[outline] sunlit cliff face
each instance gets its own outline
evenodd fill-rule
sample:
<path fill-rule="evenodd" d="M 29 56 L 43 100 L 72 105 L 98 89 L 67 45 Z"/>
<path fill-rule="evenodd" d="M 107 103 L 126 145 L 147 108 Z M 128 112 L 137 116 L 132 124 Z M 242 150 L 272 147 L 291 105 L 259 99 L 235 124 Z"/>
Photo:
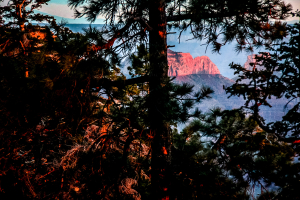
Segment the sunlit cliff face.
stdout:
<path fill-rule="evenodd" d="M 196 57 L 195 59 L 188 53 L 175 52 L 168 49 L 168 62 L 169 68 L 168 75 L 171 76 L 180 76 L 192 74 L 220 74 L 220 72 L 216 65 L 206 56 Z"/>

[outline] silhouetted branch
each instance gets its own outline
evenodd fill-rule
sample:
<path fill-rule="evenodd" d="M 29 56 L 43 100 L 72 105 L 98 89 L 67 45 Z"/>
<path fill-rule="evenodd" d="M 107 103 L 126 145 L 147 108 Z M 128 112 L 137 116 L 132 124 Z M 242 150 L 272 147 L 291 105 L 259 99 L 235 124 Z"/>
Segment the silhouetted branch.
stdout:
<path fill-rule="evenodd" d="M 100 79 L 96 79 L 92 80 L 90 86 L 91 88 L 102 87 L 124 87 L 129 85 L 142 83 L 147 82 L 149 82 L 150 78 L 149 76 L 144 76 L 135 78 L 130 79 L 120 80 L 113 81 L 109 79 L 105 78 Z"/>

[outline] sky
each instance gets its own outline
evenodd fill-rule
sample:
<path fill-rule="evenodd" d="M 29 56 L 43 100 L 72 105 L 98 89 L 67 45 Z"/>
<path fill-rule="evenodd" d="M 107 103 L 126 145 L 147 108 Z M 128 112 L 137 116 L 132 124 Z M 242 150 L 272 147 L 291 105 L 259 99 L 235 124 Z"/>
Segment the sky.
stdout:
<path fill-rule="evenodd" d="M 67 0 L 52 0 L 47 4 L 49 5 L 44 5 L 40 8 L 38 12 L 40 12 L 44 14 L 53 15 L 58 20 L 64 19 L 68 21 L 68 23 L 72 24 L 77 23 L 81 24 L 85 23 L 89 24 L 89 22 L 83 18 L 75 19 L 74 18 L 74 13 L 71 9 L 67 4 Z M 300 0 L 287 0 L 284 2 L 291 3 L 294 9 L 295 10 L 299 9 L 300 11 Z M 103 18 L 99 17 L 98 18 L 94 23 L 98 24 L 102 24 L 104 22 Z M 1 5 L 5 5 L 10 0 L 2 0 Z M 294 17 L 287 20 L 290 21 L 295 20 L 299 20 L 299 18 Z"/>

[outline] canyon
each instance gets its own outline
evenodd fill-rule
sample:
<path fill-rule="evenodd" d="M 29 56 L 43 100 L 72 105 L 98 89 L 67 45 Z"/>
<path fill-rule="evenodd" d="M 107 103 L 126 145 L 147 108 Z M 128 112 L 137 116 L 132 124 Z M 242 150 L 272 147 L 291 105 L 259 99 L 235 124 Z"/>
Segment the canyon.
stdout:
<path fill-rule="evenodd" d="M 217 66 L 206 56 L 202 56 L 194 58 L 188 53 L 176 52 L 168 50 L 168 62 L 169 68 L 168 75 L 173 77 L 177 77 L 172 81 L 178 84 L 187 83 L 194 86 L 193 91 L 196 92 L 200 90 L 203 86 L 207 86 L 214 90 L 214 92 L 211 99 L 204 100 L 196 106 L 203 112 L 208 112 L 212 109 L 218 107 L 224 110 L 228 110 L 235 109 L 239 108 L 245 104 L 245 99 L 241 96 L 242 97 L 233 96 L 229 98 L 229 94 L 226 94 L 224 87 L 228 87 L 235 83 L 235 80 L 230 79 L 221 75 L 219 70 Z M 284 107 L 288 101 L 286 98 L 277 99 L 273 97 L 267 101 L 272 105 L 272 107 L 262 106 L 260 108 L 260 113 L 262 117 L 266 120 L 266 123 L 278 121 L 282 120 L 282 116 L 284 116 L 289 109 L 293 106 L 295 102 L 290 102 L 285 110 Z M 249 70 L 252 70 L 252 66 L 249 64 L 256 61 L 254 55 L 249 55 L 245 61 L 244 67 Z M 258 66 L 259 70 L 263 68 L 263 66 Z M 249 80 L 244 80 L 249 83 Z"/>

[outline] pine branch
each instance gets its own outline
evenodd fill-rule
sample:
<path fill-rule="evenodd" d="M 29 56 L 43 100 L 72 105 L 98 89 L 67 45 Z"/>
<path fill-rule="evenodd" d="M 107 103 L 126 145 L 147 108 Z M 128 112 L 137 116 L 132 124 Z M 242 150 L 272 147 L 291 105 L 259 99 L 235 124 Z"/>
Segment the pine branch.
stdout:
<path fill-rule="evenodd" d="M 150 77 L 148 76 L 143 76 L 139 77 L 130 79 L 120 80 L 113 81 L 109 79 L 105 78 L 99 79 L 95 79 L 91 81 L 91 85 L 90 86 L 91 88 L 95 88 L 100 86 L 105 87 L 124 87 L 129 85 L 141 83 L 148 82 L 150 81 Z"/>
<path fill-rule="evenodd" d="M 259 116 L 257 112 L 255 115 L 254 113 L 254 118 L 257 123 L 258 123 L 259 127 L 263 129 L 265 131 L 269 133 L 273 133 L 275 134 L 278 140 L 284 142 L 290 143 L 294 143 L 295 141 L 300 140 L 300 138 L 296 137 L 287 137 L 289 138 L 284 137 L 277 133 L 275 133 L 273 132 L 275 131 L 271 129 L 267 126 L 262 123 L 260 119 L 259 121 Z"/>
<path fill-rule="evenodd" d="M 201 19 L 204 19 L 221 18 L 234 16 L 239 14 L 240 13 L 235 13 L 230 12 L 226 13 L 213 13 L 207 14 L 209 13 L 203 13 L 205 14 L 201 15 Z M 195 16 L 194 14 L 179 14 L 181 15 L 177 15 L 167 16 L 167 22 L 176 21 L 188 20 L 192 20 L 196 17 Z"/>
<path fill-rule="evenodd" d="M 99 46 L 97 46 L 93 47 L 94 52 L 95 51 L 103 49 L 108 49 L 113 46 L 114 42 L 119 38 L 122 37 L 122 34 L 129 29 L 132 24 L 137 21 L 139 21 L 143 27 L 144 29 L 148 29 L 150 32 L 152 29 L 149 25 L 146 20 L 141 17 L 135 17 L 130 19 L 129 19 L 127 23 L 126 23 L 124 27 L 123 27 L 119 30 L 108 40 L 106 44 Z"/>

